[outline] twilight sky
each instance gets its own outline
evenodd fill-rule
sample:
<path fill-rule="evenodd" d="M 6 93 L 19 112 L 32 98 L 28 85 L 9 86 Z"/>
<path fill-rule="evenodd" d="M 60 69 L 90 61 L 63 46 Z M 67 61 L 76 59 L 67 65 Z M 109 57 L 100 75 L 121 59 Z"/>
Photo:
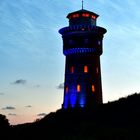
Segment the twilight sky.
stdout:
<path fill-rule="evenodd" d="M 65 58 L 62 52 L 62 41 L 61 36 L 57 31 L 64 26 L 68 26 L 68 21 L 66 17 L 68 13 L 81 9 L 81 0 L 0 0 L 0 113 L 6 115 L 11 124 L 30 122 L 60 108 L 63 100 L 63 88 L 62 84 L 64 80 L 64 76 Z M 103 48 L 104 52 L 101 58 L 102 82 L 104 103 L 110 101 L 126 96 L 135 92 L 140 92 L 140 11 L 140 0 L 85 0 L 84 5 L 84 9 L 90 10 L 100 15 L 97 24 L 107 29 L 104 39 L 104 44 Z"/>

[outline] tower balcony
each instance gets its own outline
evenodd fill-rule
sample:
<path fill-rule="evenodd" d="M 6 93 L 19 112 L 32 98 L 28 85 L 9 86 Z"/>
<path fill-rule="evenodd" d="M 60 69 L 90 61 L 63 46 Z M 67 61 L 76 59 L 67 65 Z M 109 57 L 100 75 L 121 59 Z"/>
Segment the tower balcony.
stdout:
<path fill-rule="evenodd" d="M 79 33 L 81 33 L 84 32 L 82 33 L 89 32 L 87 33 L 91 32 L 101 34 L 105 34 L 107 32 L 106 29 L 98 26 L 90 25 L 74 25 L 66 27 L 60 29 L 59 32 L 59 33 L 63 35 L 68 34 Z"/>
<path fill-rule="evenodd" d="M 80 54 L 86 53 L 87 54 L 101 55 L 102 53 L 102 42 L 103 36 L 106 32 L 106 29 L 105 29 L 101 27 L 90 25 L 73 25 L 71 26 L 65 27 L 59 30 L 59 33 L 62 34 L 63 42 L 63 51 L 64 55 Z"/>
<path fill-rule="evenodd" d="M 96 51 L 96 49 L 94 48 L 70 48 L 72 49 L 68 49 L 63 51 L 64 55 L 68 55 L 80 53 L 80 54 L 87 53 L 95 53 Z"/>

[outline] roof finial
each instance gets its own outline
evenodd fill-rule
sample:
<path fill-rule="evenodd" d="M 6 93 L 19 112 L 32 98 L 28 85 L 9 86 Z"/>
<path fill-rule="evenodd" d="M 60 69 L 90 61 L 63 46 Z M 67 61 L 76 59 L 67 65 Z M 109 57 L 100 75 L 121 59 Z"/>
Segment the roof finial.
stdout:
<path fill-rule="evenodd" d="M 82 9 L 83 11 L 83 7 L 84 1 L 82 0 Z"/>

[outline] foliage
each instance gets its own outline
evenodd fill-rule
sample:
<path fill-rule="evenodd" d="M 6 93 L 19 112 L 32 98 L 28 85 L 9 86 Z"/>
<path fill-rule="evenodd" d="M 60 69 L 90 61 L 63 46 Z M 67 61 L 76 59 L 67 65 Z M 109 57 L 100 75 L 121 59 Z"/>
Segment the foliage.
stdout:
<path fill-rule="evenodd" d="M 5 115 L 0 114 L 0 128 L 4 128 L 2 129 L 7 128 L 9 127 L 9 122 Z"/>

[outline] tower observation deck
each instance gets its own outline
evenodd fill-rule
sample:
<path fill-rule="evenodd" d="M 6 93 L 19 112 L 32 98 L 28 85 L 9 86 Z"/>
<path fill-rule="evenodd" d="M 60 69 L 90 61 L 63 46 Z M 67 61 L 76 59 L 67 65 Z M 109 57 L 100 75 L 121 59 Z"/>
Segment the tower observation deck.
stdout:
<path fill-rule="evenodd" d="M 91 108 L 97 105 L 102 104 L 102 92 L 101 75 L 100 60 L 100 56 L 103 52 L 103 37 L 106 32 L 106 29 L 98 26 L 96 24 L 97 19 L 99 15 L 93 12 L 83 9 L 82 10 L 76 11 L 68 14 L 67 17 L 69 20 L 69 26 L 63 28 L 59 30 L 59 32 L 62 36 L 63 42 L 63 53 L 66 57 L 65 70 L 64 93 L 64 97 L 63 101 L 62 108 L 66 109 L 69 108 L 75 108 L 82 107 L 82 108 L 86 107 Z"/>

